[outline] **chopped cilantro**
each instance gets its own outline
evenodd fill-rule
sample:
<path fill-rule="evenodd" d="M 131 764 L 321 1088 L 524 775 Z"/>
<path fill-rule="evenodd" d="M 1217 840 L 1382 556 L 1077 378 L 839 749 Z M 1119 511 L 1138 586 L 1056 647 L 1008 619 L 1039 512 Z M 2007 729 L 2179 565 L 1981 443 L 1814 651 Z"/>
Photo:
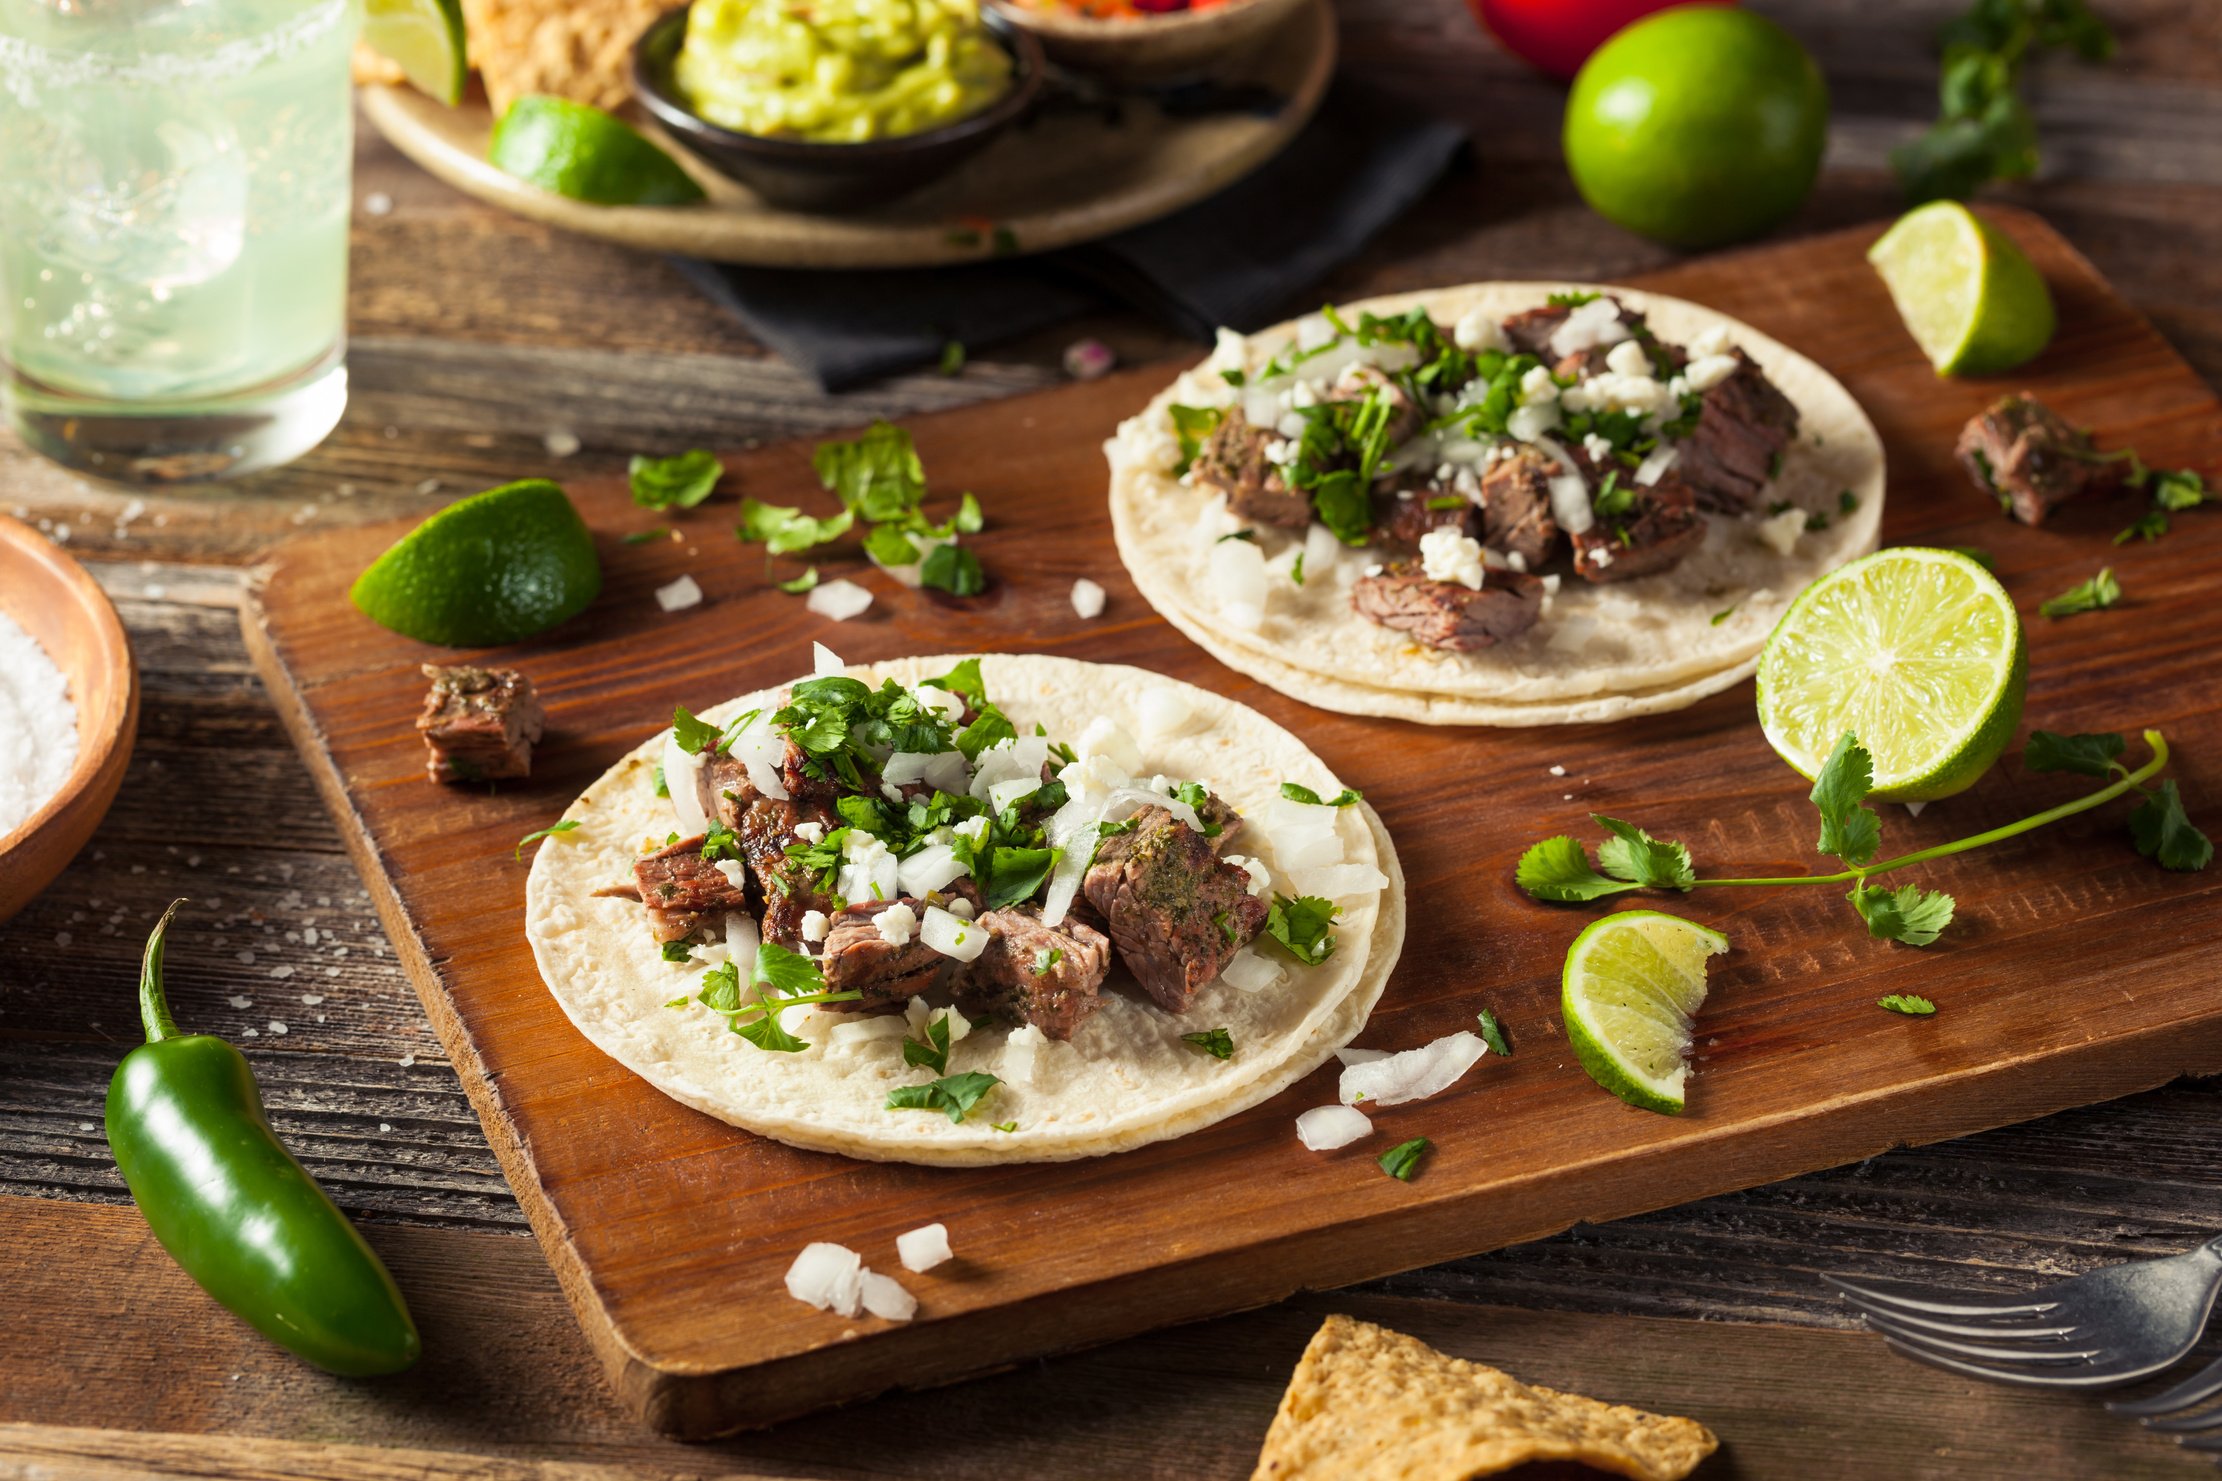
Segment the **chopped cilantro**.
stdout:
<path fill-rule="evenodd" d="M 1063 958 L 1064 954 L 1061 948 L 1052 947 L 1038 950 L 1033 959 L 1031 970 L 1036 977 L 1048 975 L 1059 963 Z"/>
<path fill-rule="evenodd" d="M 1346 786 L 1333 798 L 1323 799 L 1318 793 L 1302 784 L 1284 781 L 1279 788 L 1282 797 L 1298 803 L 1340 808 L 1349 806 L 1361 800 L 1362 793 Z"/>
<path fill-rule="evenodd" d="M 1214 543 L 1223 543 L 1230 540 L 1246 541 L 1254 544 L 1258 540 L 1255 531 L 1249 528 L 1243 528 L 1218 536 Z"/>
<path fill-rule="evenodd" d="M 1205 1031 L 1182 1034 L 1182 1040 L 1214 1058 L 1223 1061 L 1228 1060 L 1234 1051 L 1234 1047 L 1229 1030 L 1222 1027 Z"/>
<path fill-rule="evenodd" d="M 1422 1158 L 1431 1150 L 1432 1144 L 1427 1137 L 1415 1137 L 1388 1150 L 1377 1159 L 1380 1168 L 1391 1177 L 1407 1182 L 1411 1181 Z"/>
<path fill-rule="evenodd" d="M 1881 997 L 1876 1006 L 1898 1014 L 1909 1016 L 1932 1016 L 1937 1011 L 1934 1003 L 1925 997 L 1909 994 L 1895 994 Z"/>
<path fill-rule="evenodd" d="M 673 532 L 669 526 L 660 526 L 655 528 L 629 533 L 623 537 L 623 543 L 629 546 L 634 546 L 669 537 Z"/>
<path fill-rule="evenodd" d="M 945 591 L 960 597 L 976 596 L 985 589 L 986 583 L 981 563 L 971 550 L 955 544 L 938 545 L 927 554 L 921 566 L 919 579 L 923 586 Z"/>
<path fill-rule="evenodd" d="M 664 961 L 674 963 L 684 963 L 692 958 L 692 945 L 683 939 L 661 943 L 661 956 Z"/>
<path fill-rule="evenodd" d="M 1001 1082 L 996 1076 L 979 1071 L 945 1077 L 923 1084 L 896 1088 L 889 1093 L 885 1104 L 888 1110 L 913 1109 L 944 1111 L 952 1123 L 961 1124 L 979 1101 Z"/>
<path fill-rule="evenodd" d="M 906 1038 L 901 1046 L 905 1066 L 929 1068 L 937 1074 L 946 1074 L 950 1039 L 949 1014 L 945 1011 L 930 1017 L 923 1029 L 923 1040 Z"/>
<path fill-rule="evenodd" d="M 1204 444 L 1217 429 L 1225 415 L 1220 408 L 1187 406 L 1175 404 L 1167 408 L 1180 451 L 1180 458 L 1173 471 L 1176 476 L 1187 473 L 1201 452 Z"/>
<path fill-rule="evenodd" d="M 1299 587 L 1304 586 L 1304 552 L 1299 550 L 1296 554 L 1292 563 L 1291 572 L 1292 583 Z"/>
<path fill-rule="evenodd" d="M 695 507 L 707 499 L 725 470 L 722 462 L 706 449 L 693 449 L 673 457 L 655 458 L 634 455 L 629 463 L 629 485 L 634 504 L 658 509 Z"/>
<path fill-rule="evenodd" d="M 1292 898 L 1276 894 L 1270 907 L 1266 925 L 1266 932 L 1300 961 L 1308 965 L 1317 965 L 1331 955 L 1337 943 L 1330 927 L 1340 911 L 1331 901 L 1311 896 Z"/>
<path fill-rule="evenodd" d="M 1712 615 L 1710 619 L 1710 625 L 1717 626 L 1721 625 L 1733 615 L 1740 604 L 1731 604 L 1731 605 Z"/>
<path fill-rule="evenodd" d="M 798 507 L 773 505 L 745 497 L 740 504 L 741 522 L 736 528 L 737 537 L 747 543 L 763 543 L 768 553 L 774 555 L 790 554 L 832 541 L 848 531 L 854 523 L 854 515 L 846 509 L 831 517 L 822 519 L 804 515 Z"/>
<path fill-rule="evenodd" d="M 789 594 L 801 594 L 809 592 L 819 584 L 819 572 L 815 565 L 809 567 L 800 575 L 787 581 L 778 583 L 778 588 L 781 592 Z"/>
<path fill-rule="evenodd" d="M 580 825 L 580 821 L 575 819 L 565 819 L 548 827 L 529 833 L 519 840 L 512 856 L 520 861 L 523 847 L 543 839 L 577 829 Z"/>
<path fill-rule="evenodd" d="M 1512 1049 L 1499 1021 L 1490 1011 L 1484 1009 L 1477 1013 L 1479 1033 L 1491 1052 L 1500 1056 L 1509 1057 L 1512 1053 Z"/>
<path fill-rule="evenodd" d="M 662 763 L 657 763 L 653 768 L 653 790 L 656 797 L 668 799 L 670 795 L 668 783 Z"/>
<path fill-rule="evenodd" d="M 945 376 L 956 376 L 963 370 L 967 357 L 966 346 L 960 341 L 952 339 L 945 343 L 939 356 L 938 369 L 939 373 Z"/>
<path fill-rule="evenodd" d="M 2039 610 L 2044 617 L 2057 619 L 2062 617 L 2101 610 L 2114 606 L 2121 599 L 2122 590 L 2110 567 L 2105 567 L 2094 576 L 2041 604 Z"/>

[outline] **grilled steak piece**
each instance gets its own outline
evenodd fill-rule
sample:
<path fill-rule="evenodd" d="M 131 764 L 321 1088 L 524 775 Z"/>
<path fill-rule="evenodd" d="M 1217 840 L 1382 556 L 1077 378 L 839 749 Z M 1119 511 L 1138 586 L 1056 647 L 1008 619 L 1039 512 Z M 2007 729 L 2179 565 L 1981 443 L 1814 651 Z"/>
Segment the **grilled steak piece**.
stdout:
<path fill-rule="evenodd" d="M 522 778 L 530 774 L 532 745 L 544 734 L 544 714 L 530 679 L 513 670 L 426 664 L 421 669 L 431 683 L 424 706 L 415 723 L 427 747 L 427 774 L 434 782 L 466 782 L 498 778 Z"/>
<path fill-rule="evenodd" d="M 736 830 L 747 865 L 764 902 L 761 929 L 762 937 L 790 949 L 802 949 L 801 924 L 804 914 L 814 910 L 831 915 L 839 908 L 833 897 L 818 890 L 818 875 L 787 858 L 784 850 L 800 840 L 796 830 L 801 823 L 816 822 L 830 832 L 839 824 L 828 809 L 812 803 L 759 798 L 748 805 Z"/>
<path fill-rule="evenodd" d="M 1502 322 L 1502 329 L 1506 340 L 1515 351 L 1552 359 L 1548 342 L 1572 311 L 1570 306 L 1544 305 L 1514 314 Z"/>
<path fill-rule="evenodd" d="M 1275 432 L 1249 424 L 1239 408 L 1229 409 L 1191 465 L 1196 482 L 1225 492 L 1231 512 L 1259 523 L 1296 530 L 1306 529 L 1313 513 L 1308 494 L 1289 488 L 1277 467 L 1265 456 L 1265 448 L 1278 439 Z"/>
<path fill-rule="evenodd" d="M 1779 459 L 1797 432 L 1797 407 L 1772 384 L 1758 365 L 1737 349 L 1738 369 L 1703 393 L 1701 413 L 1691 434 L 1679 443 L 1675 469 L 1704 509 L 1740 514 L 1757 507 L 1765 487 L 1779 470 Z"/>
<path fill-rule="evenodd" d="M 1218 858 L 1211 840 L 1159 809 L 1144 808 L 1118 857 L 1093 863 L 1083 881 L 1082 892 L 1104 919 L 1121 960 L 1157 1005 L 1174 1013 L 1186 1011 L 1200 989 L 1216 978 L 1229 959 L 1262 928 L 1268 912 L 1267 903 L 1249 894 L 1247 872 Z"/>
<path fill-rule="evenodd" d="M 729 756 L 711 755 L 703 758 L 701 766 L 696 770 L 697 795 L 705 816 L 717 819 L 725 827 L 737 830 L 748 806 L 762 796 L 751 780 L 743 763 Z M 667 774 L 665 780 L 668 789 L 674 780 Z"/>
<path fill-rule="evenodd" d="M 1111 943 L 1097 928 L 1070 916 L 1056 928 L 1042 924 L 1037 907 L 1022 905 L 985 913 L 978 919 L 992 934 L 986 950 L 963 970 L 957 984 L 958 1003 L 970 1014 L 998 1013 L 1038 1027 L 1050 1039 L 1067 1040 L 1100 1004 L 1099 991 L 1110 967 Z"/>
<path fill-rule="evenodd" d="M 636 861 L 634 884 L 599 892 L 637 898 L 649 910 L 651 930 L 658 942 L 686 939 L 711 926 L 721 924 L 724 912 L 749 910 L 751 906 L 745 883 L 733 881 L 719 865 L 702 858 L 703 836 L 699 835 L 669 845 Z"/>
<path fill-rule="evenodd" d="M 1091 864 L 1098 866 L 1123 860 L 1136 840 L 1166 822 L 1179 822 L 1167 807 L 1143 806 L 1126 821 L 1131 825 L 1124 832 L 1102 837 Z M 1204 827 L 1203 835 L 1215 852 L 1223 851 L 1241 831 L 1244 819 L 1234 808 L 1207 790 L 1202 804 L 1193 810 Z"/>
<path fill-rule="evenodd" d="M 1517 554 L 1531 572 L 1537 570 L 1554 554 L 1559 534 L 1550 502 L 1549 479 L 1554 468 L 1551 458 L 1533 448 L 1520 444 L 1512 456 L 1491 461 L 1480 482 L 1484 517 L 1480 539 L 1484 545 L 1508 556 Z"/>
<path fill-rule="evenodd" d="M 1323 396 L 1325 400 L 1340 402 L 1364 401 L 1378 389 L 1384 390 L 1391 411 L 1386 445 L 1393 449 L 1407 441 L 1419 431 L 1425 419 L 1425 412 L 1392 377 L 1377 367 L 1354 362 L 1345 369 Z"/>
<path fill-rule="evenodd" d="M 1602 584 L 1633 579 L 1667 570 L 1683 561 L 1705 538 L 1706 520 L 1696 508 L 1693 492 L 1671 471 L 1651 486 L 1632 485 L 1637 500 L 1632 513 L 1598 517 L 1589 530 L 1572 537 L 1574 570 L 1586 580 Z"/>
<path fill-rule="evenodd" d="M 894 945 L 881 934 L 876 918 L 898 902 L 909 907 L 922 919 L 926 905 L 904 896 L 900 901 L 866 901 L 847 907 L 832 918 L 819 965 L 829 990 L 862 992 L 861 999 L 826 1005 L 840 1011 L 866 1011 L 901 1004 L 932 989 L 949 960 L 922 941 L 915 929 L 906 944 Z"/>
<path fill-rule="evenodd" d="M 1454 652 L 1479 651 L 1516 638 L 1533 626 L 1540 612 L 1544 587 L 1539 577 L 1505 570 L 1489 570 L 1483 588 L 1477 591 L 1458 583 L 1431 580 L 1416 566 L 1397 562 L 1377 574 L 1360 577 L 1353 590 L 1353 606 L 1363 616 L 1380 625 L 1406 633 L 1422 644 Z"/>
<path fill-rule="evenodd" d="M 1462 534 L 1481 539 L 1483 531 L 1482 511 L 1474 502 L 1433 482 L 1415 482 L 1401 489 L 1374 489 L 1371 494 L 1372 518 L 1371 542 L 1377 546 L 1408 552 L 1416 549 L 1420 539 L 1435 528 L 1454 527 Z M 1440 499 L 1447 507 L 1435 508 L 1430 505 Z"/>
<path fill-rule="evenodd" d="M 2090 491 L 2111 491 L 2119 482 L 2118 464 L 2101 461 L 2089 436 L 2025 393 L 2003 397 L 1965 425 L 1954 452 L 1979 487 L 1993 495 L 2012 518 L 2031 526 L 2042 523 L 2054 507 Z"/>

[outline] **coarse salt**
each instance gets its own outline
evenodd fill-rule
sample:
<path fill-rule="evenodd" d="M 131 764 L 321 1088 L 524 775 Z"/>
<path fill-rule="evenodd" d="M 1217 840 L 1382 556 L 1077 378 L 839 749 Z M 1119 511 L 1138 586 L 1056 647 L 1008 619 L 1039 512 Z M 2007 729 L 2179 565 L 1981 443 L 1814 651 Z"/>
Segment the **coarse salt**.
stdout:
<path fill-rule="evenodd" d="M 34 638 L 8 616 L 0 613 L 0 839 L 17 830 L 58 792 L 75 764 L 79 744 L 76 707 L 70 699 L 66 677 Z"/>

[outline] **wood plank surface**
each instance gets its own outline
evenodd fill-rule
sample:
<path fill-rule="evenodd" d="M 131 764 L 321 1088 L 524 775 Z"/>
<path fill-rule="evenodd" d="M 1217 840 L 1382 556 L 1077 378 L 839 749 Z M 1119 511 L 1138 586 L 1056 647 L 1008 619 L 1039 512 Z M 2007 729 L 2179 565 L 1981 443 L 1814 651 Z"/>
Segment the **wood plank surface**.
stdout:
<path fill-rule="evenodd" d="M 376 1227 L 371 1239 L 416 1300 L 427 1343 L 423 1365 L 395 1379 L 348 1383 L 306 1369 L 213 1309 L 156 1247 L 130 1210 L 81 1210 L 0 1196 L 0 1244 L 22 1258 L 9 1307 L 79 1363 L 28 1365 L 0 1391 L 0 1476 L 62 1481 L 122 1475 L 366 1481 L 483 1476 L 501 1481 L 672 1478 L 1040 1477 L 1066 1481 L 1236 1481 L 1247 1474 L 1295 1358 L 1325 1313 L 1347 1311 L 1536 1382 L 1702 1419 L 1722 1437 L 1724 1450 L 1698 1471 L 1699 1481 L 2074 1475 L 2129 1481 L 2188 1474 L 2194 1464 L 2160 1437 L 2129 1429 L 2089 1396 L 2063 1399 L 1913 1371 L 1867 1335 L 1763 1325 L 1555 1314 L 1405 1296 L 1341 1293 L 1130 1340 L 1058 1361 L 709 1444 L 683 1444 L 645 1432 L 611 1397 L 549 1271 L 524 1241 L 446 1230 Z M 1572 1466 L 1514 1472 L 1526 1481 L 1595 1474 Z M 118 1329 L 166 1332 L 162 1343 L 114 1342 Z M 1856 1435 L 1827 1417 L 1862 1414 Z"/>
<path fill-rule="evenodd" d="M 2157 872 L 2087 819 L 1933 875 L 1963 902 L 1950 943 L 1920 956 L 1849 934 L 1833 897 L 1703 903 L 1744 949 L 1717 973 L 1691 1115 L 1673 1121 L 1631 1113 L 1572 1069 L 1551 1010 L 1570 915 L 1519 899 L 1508 878 L 1520 848 L 1594 807 L 1697 839 L 1699 855 L 1792 870 L 1811 828 L 1735 692 L 1654 723 L 1525 734 L 1440 731 L 1317 715 L 1207 661 L 1147 611 L 1115 568 L 1101 506 L 1101 438 L 1164 377 L 1156 371 L 913 423 L 931 480 L 979 492 L 993 523 L 977 548 L 1003 580 L 974 604 L 930 603 L 884 582 L 874 616 L 833 630 L 771 587 L 759 557 L 728 545 L 714 505 L 675 540 L 624 550 L 612 538 L 645 522 L 613 482 L 573 490 L 610 553 L 605 594 L 587 619 L 504 652 L 541 686 L 553 727 L 531 783 L 488 797 L 427 788 L 409 716 L 422 648 L 366 624 L 344 603 L 345 584 L 395 532 L 381 528 L 305 538 L 282 547 L 247 632 L 513 1183 L 620 1392 L 658 1427 L 698 1435 L 1444 1258 L 2002 1123 L 2222 1067 L 2222 988 L 2199 968 L 2222 911 L 2222 885 Z M 1424 921 L 1363 1042 L 1403 1048 L 1494 1009 L 1528 1053 L 1384 1124 L 1388 1134 L 1436 1137 L 1428 1173 L 1409 1188 L 1379 1177 L 1366 1156 L 1310 1157 L 1293 1147 L 1287 1118 L 1329 1095 L 1327 1078 L 1182 1141 L 1090 1164 L 938 1172 L 860 1164 L 771 1145 L 669 1103 L 592 1050 L 540 991 L 515 918 L 523 871 L 503 863 L 505 843 L 543 821 L 680 700 L 736 694 L 805 670 L 812 638 L 832 638 L 850 658 L 1019 647 L 1142 664 L 1233 694 L 1294 728 L 1374 801 L 1398 841 Z M 2075 511 L 2044 531 L 2011 530 L 1949 464 L 1950 434 L 1991 390 L 1939 384 L 1903 335 L 1862 256 L 1868 228 L 1687 266 L 1639 282 L 1717 305 L 1798 347 L 1841 376 L 1879 423 L 1892 461 L 1891 537 L 1990 547 L 2026 606 L 2081 577 L 2122 513 Z M 2057 728 L 2163 725 L 2188 749 L 2179 773 L 2195 811 L 2221 730 L 2199 674 L 2213 657 L 2196 592 L 2222 530 L 2192 519 L 2166 542 L 2121 558 L 2134 606 L 2033 631 L 2032 715 Z M 2054 282 L 2063 324 L 2054 349 L 2021 377 L 2070 416 L 2167 464 L 2212 455 L 2214 397 L 2041 221 L 2006 217 Z M 923 1283 L 930 1321 L 876 1330 L 798 1318 L 778 1279 L 800 1243 L 830 1237 L 869 1251 L 934 1218 L 947 1218 L 969 1261 L 965 1280 Z M 1928 843 L 2058 801 L 2057 782 L 2000 774 L 1892 835 Z M 813 502 L 806 443 L 741 458 L 734 482 L 770 502 Z M 1877 1014 L 1872 998 L 1902 988 L 1937 997 L 1947 1012 L 1921 1024 Z M 2053 990 L 2048 969 L 2067 956 L 2110 1010 L 2100 1019 Z M 709 593 L 704 608 L 666 616 L 648 592 L 685 570 Z M 1064 600 L 1078 574 L 1104 581 L 1113 603 L 1101 623 L 1081 624 Z M 2133 617 L 2150 656 L 2136 672 L 2107 661 Z"/>

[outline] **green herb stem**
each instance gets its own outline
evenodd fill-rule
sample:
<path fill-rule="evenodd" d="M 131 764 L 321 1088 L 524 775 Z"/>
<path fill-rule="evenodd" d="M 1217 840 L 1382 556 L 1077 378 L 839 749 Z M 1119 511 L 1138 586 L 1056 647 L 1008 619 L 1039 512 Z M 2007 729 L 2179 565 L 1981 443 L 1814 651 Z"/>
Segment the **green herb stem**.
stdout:
<path fill-rule="evenodd" d="M 2166 768 L 2169 757 L 2168 745 L 2160 731 L 2148 729 L 2142 735 L 2154 755 L 2146 764 L 2094 793 L 1998 828 L 1861 868 L 1831 874 L 1764 878 L 1697 878 L 1693 886 L 1735 887 L 1849 883 L 1927 861 L 1974 850 L 2028 832 L 2100 806 L 2138 787 Z"/>

